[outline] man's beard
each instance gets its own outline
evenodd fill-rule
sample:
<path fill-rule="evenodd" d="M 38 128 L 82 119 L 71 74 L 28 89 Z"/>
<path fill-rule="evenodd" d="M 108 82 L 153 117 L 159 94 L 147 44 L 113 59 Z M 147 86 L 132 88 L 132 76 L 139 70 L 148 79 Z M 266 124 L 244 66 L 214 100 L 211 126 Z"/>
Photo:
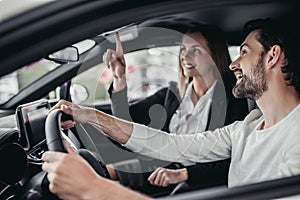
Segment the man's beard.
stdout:
<path fill-rule="evenodd" d="M 265 78 L 265 71 L 262 65 L 262 56 L 261 56 L 256 65 L 254 69 L 249 72 L 253 75 L 248 76 L 243 74 L 242 79 L 232 90 L 233 94 L 236 98 L 249 98 L 254 100 L 258 100 L 263 94 L 267 89 L 267 86 Z"/>

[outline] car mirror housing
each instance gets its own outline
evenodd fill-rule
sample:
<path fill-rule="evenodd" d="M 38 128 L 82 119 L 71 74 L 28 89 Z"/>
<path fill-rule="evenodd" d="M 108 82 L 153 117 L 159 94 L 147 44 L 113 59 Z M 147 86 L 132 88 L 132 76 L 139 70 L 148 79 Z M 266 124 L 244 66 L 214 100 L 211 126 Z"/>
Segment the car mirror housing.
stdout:
<path fill-rule="evenodd" d="M 76 84 L 72 84 L 70 90 L 71 97 L 72 101 L 73 102 L 77 104 L 81 103 L 88 99 L 89 95 L 88 90 L 85 86 L 81 84 L 75 83 Z"/>
<path fill-rule="evenodd" d="M 56 62 L 60 64 L 62 64 L 70 62 L 77 62 L 79 59 L 79 52 L 78 48 L 74 46 L 70 46 L 58 51 L 51 54 L 46 57 L 46 59 Z"/>

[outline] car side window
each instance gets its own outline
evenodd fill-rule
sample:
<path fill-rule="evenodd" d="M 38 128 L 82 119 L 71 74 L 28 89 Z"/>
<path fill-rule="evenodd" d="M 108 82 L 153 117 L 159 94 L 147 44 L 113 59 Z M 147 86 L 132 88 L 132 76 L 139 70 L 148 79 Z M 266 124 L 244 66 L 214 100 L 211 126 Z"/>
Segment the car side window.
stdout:
<path fill-rule="evenodd" d="M 126 72 L 128 91 L 128 97 L 129 101 L 144 98 L 154 93 L 161 88 L 168 86 L 169 81 L 177 81 L 178 77 L 178 58 L 179 46 L 171 46 L 167 47 L 145 49 L 125 54 L 125 58 L 127 67 Z M 78 75 L 72 79 L 72 86 L 74 84 L 83 86 L 88 94 L 87 100 L 82 101 L 75 102 L 86 105 L 98 105 L 110 103 L 108 92 L 107 92 L 112 81 L 112 75 L 110 71 L 104 63 L 101 63 Z M 77 101 L 76 94 L 71 95 L 73 101 Z"/>
<path fill-rule="evenodd" d="M 164 47 L 145 49 L 125 54 L 125 58 L 127 66 L 126 72 L 128 92 L 128 100 L 132 101 L 145 98 L 151 95 L 163 87 L 167 87 L 169 82 L 178 80 L 178 61 L 179 46 L 167 46 L 169 47 Z M 78 75 L 72 79 L 72 85 L 76 84 L 81 86 L 86 89 L 83 93 L 81 90 L 71 91 L 71 96 L 73 102 L 91 106 L 95 105 L 108 104 L 110 103 L 108 92 L 109 87 L 112 81 L 112 75 L 110 71 L 104 63 L 99 63 L 99 64 Z M 239 53 L 239 46 L 230 46 L 229 50 L 232 60 L 236 59 Z M 83 100 L 79 100 L 83 96 L 88 96 Z"/>

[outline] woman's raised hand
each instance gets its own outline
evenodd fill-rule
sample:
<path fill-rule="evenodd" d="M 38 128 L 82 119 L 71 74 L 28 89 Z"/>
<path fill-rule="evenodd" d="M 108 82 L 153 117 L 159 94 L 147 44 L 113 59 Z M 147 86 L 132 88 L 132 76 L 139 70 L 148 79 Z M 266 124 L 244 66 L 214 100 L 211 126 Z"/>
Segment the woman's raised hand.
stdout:
<path fill-rule="evenodd" d="M 123 52 L 123 48 L 121 42 L 120 37 L 118 33 L 117 32 L 115 36 L 116 46 L 116 50 L 109 49 L 105 52 L 103 56 L 103 60 L 107 65 L 111 71 L 113 75 L 113 87 L 115 92 L 119 91 L 125 88 L 126 84 L 126 65 Z"/>

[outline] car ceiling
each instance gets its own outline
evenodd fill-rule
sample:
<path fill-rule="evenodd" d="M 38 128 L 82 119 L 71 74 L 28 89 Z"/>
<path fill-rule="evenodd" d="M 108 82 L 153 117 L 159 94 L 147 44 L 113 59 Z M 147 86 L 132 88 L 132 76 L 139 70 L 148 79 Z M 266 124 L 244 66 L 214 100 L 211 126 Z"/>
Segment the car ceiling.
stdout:
<path fill-rule="evenodd" d="M 296 1 L 290 0 L 280 1 L 272 0 L 250 1 L 226 0 L 222 1 L 214 0 L 188 0 L 184 1 L 174 0 L 131 1 L 121 0 L 83 1 L 54 1 L 41 9 L 37 12 L 31 11 L 3 22 L 0 25 L 0 76 L 1 76 L 43 57 L 50 53 L 99 33 L 112 30 L 131 23 L 143 22 L 150 19 L 172 21 L 176 18 L 181 17 L 186 17 L 196 19 L 194 20 L 210 23 L 215 23 L 228 33 L 228 38 L 230 43 L 235 44 L 239 44 L 239 32 L 242 26 L 247 20 L 258 17 L 277 16 L 285 15 L 293 9 Z M 188 12 L 182 13 L 187 10 Z"/>
<path fill-rule="evenodd" d="M 238 4 L 240 5 L 235 5 L 234 3 L 223 6 L 219 6 L 208 8 L 203 9 L 199 9 L 188 12 L 160 17 L 148 20 L 142 23 L 144 27 L 145 26 L 163 26 L 168 27 L 177 20 L 181 18 L 186 18 L 195 20 L 195 21 L 212 24 L 215 24 L 221 28 L 227 35 L 228 40 L 229 44 L 234 45 L 239 45 L 241 41 L 240 40 L 240 31 L 244 23 L 251 19 L 271 17 L 279 17 L 287 15 L 294 8 L 294 4 L 289 1 L 260 1 L 260 4 L 256 1 L 252 1 L 252 4 L 250 1 L 243 3 Z"/>
<path fill-rule="evenodd" d="M 54 0 L 30 0 L 22 1 L 22 3 L 20 3 L 20 0 L 1 0 L 0 3 L 0 21 L 5 20 L 5 19 L 22 12 L 33 8 L 49 2 Z"/>

